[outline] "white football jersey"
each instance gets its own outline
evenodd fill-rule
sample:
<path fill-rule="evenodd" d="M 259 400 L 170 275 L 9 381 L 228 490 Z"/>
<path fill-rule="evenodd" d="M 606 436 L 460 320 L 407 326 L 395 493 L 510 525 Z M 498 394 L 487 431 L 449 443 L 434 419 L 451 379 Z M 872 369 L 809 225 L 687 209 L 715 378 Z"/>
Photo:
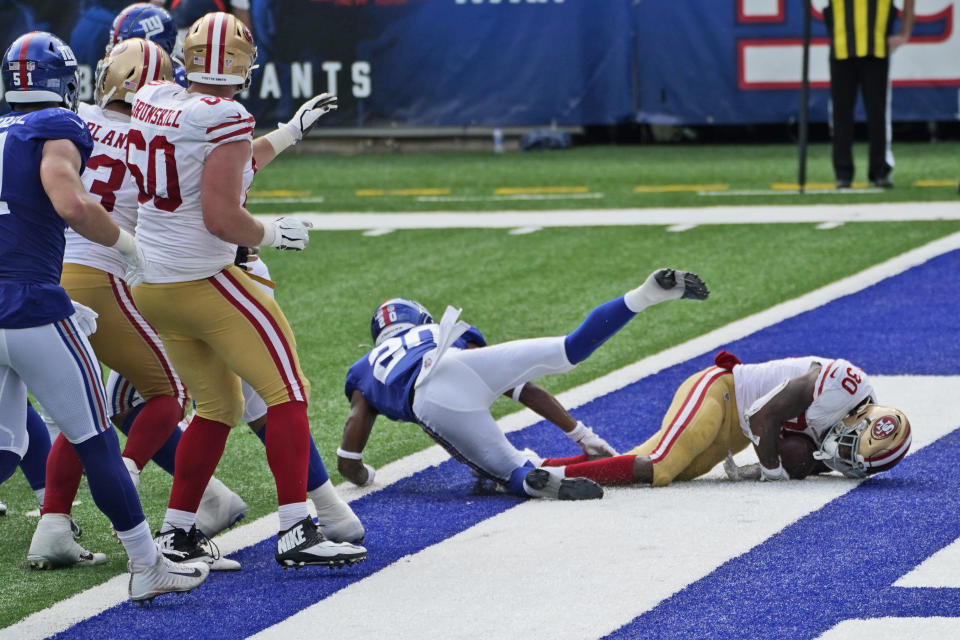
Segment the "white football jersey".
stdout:
<path fill-rule="evenodd" d="M 94 142 L 94 147 L 81 178 L 85 187 L 90 194 L 97 198 L 113 219 L 123 229 L 133 234 L 136 225 L 138 188 L 126 165 L 126 143 L 129 126 L 129 117 L 124 114 L 80 102 L 78 114 L 87 124 Z M 88 240 L 69 227 L 66 231 L 64 262 L 86 265 L 122 277 L 125 271 L 125 263 L 119 251 Z"/>
<path fill-rule="evenodd" d="M 775 360 L 756 364 L 736 365 L 733 370 L 736 397 L 741 428 L 746 436 L 756 444 L 758 439 L 750 430 L 749 419 L 785 387 L 790 380 L 806 373 L 814 362 L 822 366 L 814 388 L 812 403 L 805 413 L 783 423 L 784 428 L 805 433 L 819 444 L 823 433 L 869 397 L 876 403 L 877 397 L 867 376 L 863 371 L 846 360 L 808 356 Z"/>
<path fill-rule="evenodd" d="M 201 201 L 201 184 L 205 159 L 218 145 L 240 141 L 252 144 L 254 119 L 243 106 L 232 100 L 191 92 L 173 83 L 155 82 L 144 86 L 136 95 L 128 140 L 127 162 L 141 190 L 136 236 L 145 258 L 145 283 L 179 282 L 202 279 L 215 274 L 235 261 L 236 245 L 219 239 L 208 231 L 203 221 Z M 238 203 L 242 201 L 255 173 L 251 151 L 251 162 L 244 170 L 242 192 L 236 194 Z"/>

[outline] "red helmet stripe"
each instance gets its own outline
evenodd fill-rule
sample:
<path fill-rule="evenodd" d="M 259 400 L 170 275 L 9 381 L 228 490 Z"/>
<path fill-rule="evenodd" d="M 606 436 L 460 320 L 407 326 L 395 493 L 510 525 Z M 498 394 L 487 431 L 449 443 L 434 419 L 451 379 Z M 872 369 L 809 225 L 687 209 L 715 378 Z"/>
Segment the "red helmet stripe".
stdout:
<path fill-rule="evenodd" d="M 213 45 L 214 31 L 214 26 L 215 20 L 208 20 L 207 46 L 207 50 L 205 53 L 205 72 L 209 73 L 211 70 L 211 61 Z"/>
<path fill-rule="evenodd" d="M 20 89 L 25 91 L 29 89 L 26 81 L 28 77 L 26 64 L 27 60 L 29 46 L 35 32 L 30 32 L 25 36 L 18 55 L 19 59 L 19 67 Z"/>
<path fill-rule="evenodd" d="M 116 45 L 118 41 L 117 37 L 123 26 L 123 24 L 135 8 L 136 9 L 141 8 L 134 4 L 124 9 L 117 17 L 114 22 L 115 27 L 111 33 L 111 45 Z"/>
<path fill-rule="evenodd" d="M 144 46 L 142 67 L 141 65 L 141 71 L 137 86 L 138 89 L 144 86 L 144 85 L 148 80 L 151 52 L 149 46 Z"/>
<path fill-rule="evenodd" d="M 385 303 L 381 308 L 381 315 L 383 319 L 383 324 L 382 329 L 392 324 L 389 317 L 388 309 L 389 305 Z"/>

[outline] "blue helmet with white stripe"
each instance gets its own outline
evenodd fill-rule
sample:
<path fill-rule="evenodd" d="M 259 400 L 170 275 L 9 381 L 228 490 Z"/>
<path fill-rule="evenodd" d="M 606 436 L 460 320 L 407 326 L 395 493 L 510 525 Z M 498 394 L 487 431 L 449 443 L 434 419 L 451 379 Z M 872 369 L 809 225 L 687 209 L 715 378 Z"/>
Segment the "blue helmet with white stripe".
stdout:
<path fill-rule="evenodd" d="M 34 31 L 21 36 L 12 43 L 4 55 L 2 63 L 2 77 L 6 101 L 12 105 L 24 103 L 57 103 L 73 111 L 77 111 L 79 82 L 77 72 L 77 62 L 71 49 L 65 42 L 48 32 Z"/>
<path fill-rule="evenodd" d="M 376 345 L 380 345 L 384 341 L 399 333 L 415 326 L 433 323 L 432 315 L 424 306 L 415 301 L 402 298 L 395 298 L 386 301 L 379 305 L 373 315 L 371 323 L 371 335 Z"/>

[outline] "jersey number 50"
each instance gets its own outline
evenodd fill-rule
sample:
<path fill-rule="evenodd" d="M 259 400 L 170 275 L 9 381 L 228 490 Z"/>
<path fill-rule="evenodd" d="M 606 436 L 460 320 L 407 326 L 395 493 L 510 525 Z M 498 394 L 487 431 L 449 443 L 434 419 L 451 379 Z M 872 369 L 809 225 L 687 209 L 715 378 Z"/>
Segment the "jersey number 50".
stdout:
<path fill-rule="evenodd" d="M 148 145 L 140 130 L 130 129 L 127 140 L 127 164 L 136 182 L 140 193 L 138 200 L 142 205 L 152 199 L 155 207 L 163 211 L 173 212 L 182 204 L 175 155 L 175 147 L 162 135 L 152 137 Z M 165 190 L 158 187 L 158 157 L 162 159 L 164 168 Z"/>

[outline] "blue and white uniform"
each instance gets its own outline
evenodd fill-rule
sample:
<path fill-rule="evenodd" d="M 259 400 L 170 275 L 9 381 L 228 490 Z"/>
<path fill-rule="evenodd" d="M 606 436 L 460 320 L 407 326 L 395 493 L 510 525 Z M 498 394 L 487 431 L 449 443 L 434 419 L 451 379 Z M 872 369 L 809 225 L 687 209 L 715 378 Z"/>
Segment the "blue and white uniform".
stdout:
<path fill-rule="evenodd" d="M 64 250 L 64 221 L 56 212 L 41 183 L 39 172 L 43 147 L 47 140 L 64 139 L 74 142 L 84 164 L 94 146 L 88 128 L 76 114 L 60 107 L 31 112 L 14 112 L 0 119 L 0 256 L 0 447 L 22 456 L 26 448 L 25 410 L 28 388 L 61 427 L 65 436 L 73 443 L 83 442 L 108 428 L 107 403 L 99 366 L 90 344 L 71 317 L 74 311 L 71 301 L 59 284 Z"/>
<path fill-rule="evenodd" d="M 490 413 L 489 407 L 503 393 L 544 375 L 569 371 L 575 366 L 566 358 L 565 337 L 556 337 L 519 340 L 469 350 L 466 343 L 487 344 L 479 330 L 471 326 L 446 349 L 438 349 L 445 341 L 441 324 L 427 324 L 416 326 L 386 340 L 355 363 L 348 372 L 345 389 L 348 398 L 358 388 L 368 403 L 378 412 L 394 420 L 417 423 L 455 458 L 487 477 L 508 485 L 516 470 L 527 466 L 527 458 L 510 443 Z"/>

